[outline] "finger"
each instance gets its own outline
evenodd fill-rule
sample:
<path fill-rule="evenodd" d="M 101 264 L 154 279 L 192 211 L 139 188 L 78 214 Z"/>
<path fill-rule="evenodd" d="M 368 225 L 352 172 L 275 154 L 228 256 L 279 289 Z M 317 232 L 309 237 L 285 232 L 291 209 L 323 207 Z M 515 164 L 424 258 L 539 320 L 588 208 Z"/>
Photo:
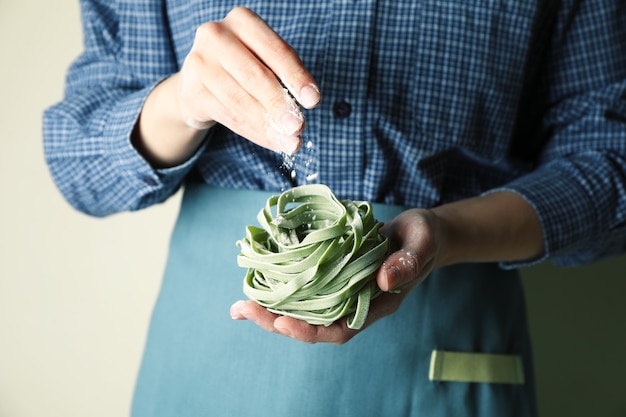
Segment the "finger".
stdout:
<path fill-rule="evenodd" d="M 261 105 L 252 97 L 239 87 L 231 77 L 223 77 L 222 81 L 218 86 L 213 88 L 213 94 L 220 105 L 213 110 L 216 118 L 219 122 L 241 136 L 259 145 L 276 152 L 281 152 L 292 154 L 299 150 L 302 143 L 300 135 L 296 133 L 292 135 L 282 133 L 277 130 L 273 122 Z"/>
<path fill-rule="evenodd" d="M 297 135 L 282 134 L 276 130 L 266 115 L 266 110 L 256 99 L 248 94 L 230 74 L 218 67 L 207 71 L 196 71 L 196 75 L 203 88 L 198 91 L 190 92 L 194 96 L 189 98 L 196 110 L 190 110 L 190 113 L 196 112 L 195 118 L 202 120 L 215 120 L 241 136 L 259 145 L 277 152 L 284 152 L 291 155 L 301 147 L 301 138 Z M 188 60 L 201 60 L 203 58 L 191 55 Z M 202 62 L 194 65 L 206 65 Z M 215 80 L 220 80 L 216 84 Z"/>
<path fill-rule="evenodd" d="M 253 322 L 268 332 L 277 333 L 308 343 L 328 342 L 329 343 L 344 343 L 358 332 L 348 328 L 345 324 L 345 319 L 343 324 L 336 324 L 327 327 L 312 325 L 300 320 L 285 316 L 281 316 L 270 312 L 268 310 L 256 303 L 251 301 L 238 301 L 231 306 L 230 313 L 231 317 L 236 320 L 248 320 Z"/>
<path fill-rule="evenodd" d="M 418 279 L 422 271 L 428 269 L 428 262 L 431 260 L 423 259 L 418 252 L 403 248 L 391 254 L 383 263 L 379 269 L 377 277 L 377 282 L 381 290 L 388 292 L 397 289 L 414 280 Z"/>
<path fill-rule="evenodd" d="M 363 329 L 371 325 L 378 320 L 392 314 L 397 310 L 404 299 L 415 286 L 410 284 L 407 286 L 403 287 L 402 291 L 397 293 L 382 293 L 371 302 L 368 316 Z"/>
<path fill-rule="evenodd" d="M 207 23 L 198 29 L 197 41 L 186 60 L 186 68 L 193 95 L 193 80 L 197 80 L 217 101 L 212 103 L 205 103 L 203 108 L 210 116 L 233 131 L 262 146 L 280 152 L 291 154 L 298 150 L 301 145 L 299 134 L 304 126 L 304 118 L 298 107 L 290 96 L 286 94 L 271 71 L 265 67 L 227 31 L 223 30 L 218 23 Z M 217 49 L 208 54 L 203 49 L 203 45 L 214 45 Z M 223 65 L 215 56 L 228 56 L 227 65 Z M 256 67 L 252 72 L 257 77 L 250 77 L 243 68 Z M 258 97 L 274 96 L 264 103 L 260 102 Z M 276 116 L 271 116 L 267 106 L 273 106 Z M 231 72 L 226 67 L 230 66 Z"/>
<path fill-rule="evenodd" d="M 375 298 L 371 303 L 367 318 L 362 328 L 358 329 L 353 329 L 349 328 L 345 317 L 328 326 L 312 325 L 300 320 L 284 316 L 279 316 L 274 322 L 274 328 L 281 334 L 308 343 L 321 343 L 344 344 L 378 320 L 395 312 L 399 307 L 402 301 L 417 284 L 416 282 L 411 282 L 399 293 L 384 293 Z"/>
<path fill-rule="evenodd" d="M 300 104 L 307 108 L 313 108 L 319 104 L 321 97 L 319 90 L 312 75 L 307 71 L 299 57 L 290 45 L 286 42 L 268 25 L 257 15 L 249 9 L 241 7 L 232 10 L 224 20 L 224 21 L 249 49 L 281 80 Z"/>
<path fill-rule="evenodd" d="M 206 61 L 215 68 L 208 73 L 209 78 L 207 86 L 219 87 L 221 83 L 217 83 L 216 73 L 223 69 L 240 85 L 233 91 L 237 94 L 242 95 L 246 92 L 259 103 L 266 110 L 261 114 L 268 114 L 273 122 L 277 132 L 292 136 L 301 132 L 304 126 L 304 118 L 298 105 L 282 86 L 272 71 L 251 51 L 240 40 L 237 35 L 219 23 L 213 22 L 207 22 L 198 29 L 196 46 L 194 52 L 201 55 L 207 55 Z M 225 102 L 234 112 L 248 112 L 253 109 L 233 106 L 239 104 L 239 100 L 232 103 Z"/>
<path fill-rule="evenodd" d="M 312 344 L 317 343 L 324 343 L 341 344 L 345 343 L 357 334 L 359 331 L 347 327 L 347 322 L 345 318 L 329 326 L 313 325 L 291 317 L 283 316 L 279 316 L 274 322 L 274 328 L 281 334 L 303 342 Z"/>
<path fill-rule="evenodd" d="M 274 322 L 279 316 L 270 312 L 267 309 L 252 301 L 239 301 L 231 306 L 230 313 L 232 318 L 236 320 L 248 320 L 253 322 L 268 332 L 276 333 L 277 331 L 274 326 Z"/>
<path fill-rule="evenodd" d="M 259 102 L 264 109 L 264 113 L 270 118 L 276 131 L 286 135 L 297 135 L 304 129 L 304 117 L 299 106 L 279 82 L 273 73 L 249 51 L 240 46 L 232 45 L 229 53 L 220 54 L 217 58 L 220 64 L 240 85 L 242 89 Z M 231 42 L 238 43 L 237 39 Z M 249 109 L 239 109 L 244 111 Z"/>
<path fill-rule="evenodd" d="M 237 320 L 246 320 L 245 316 L 242 312 L 242 310 L 246 308 L 245 303 L 246 305 L 246 301 L 239 300 L 232 305 L 230 309 L 230 314 L 232 319 Z"/>

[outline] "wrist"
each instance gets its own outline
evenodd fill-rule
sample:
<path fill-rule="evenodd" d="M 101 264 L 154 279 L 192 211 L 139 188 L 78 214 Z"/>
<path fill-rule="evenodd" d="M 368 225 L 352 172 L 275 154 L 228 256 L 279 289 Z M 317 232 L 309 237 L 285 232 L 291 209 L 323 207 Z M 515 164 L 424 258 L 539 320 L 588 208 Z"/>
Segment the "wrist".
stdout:
<path fill-rule="evenodd" d="M 435 269 L 465 261 L 462 255 L 463 251 L 462 248 L 466 239 L 462 237 L 460 231 L 464 229 L 459 226 L 458 222 L 450 209 L 445 206 L 440 206 L 429 210 L 432 214 L 436 221 L 439 237 L 439 249 L 435 261 Z"/>
<path fill-rule="evenodd" d="M 132 142 L 139 153 L 156 168 L 166 168 L 178 165 L 185 161 L 198 149 L 209 127 L 199 128 L 192 127 L 184 120 L 180 106 L 179 93 L 180 77 L 178 73 L 165 79 L 152 90 L 146 99 L 142 108 L 133 133 Z"/>
<path fill-rule="evenodd" d="M 497 262 L 533 259 L 542 255 L 544 251 L 543 232 L 535 210 L 518 194 L 511 192 L 497 192 L 490 194 L 440 206 L 432 209 L 438 220 L 441 236 L 441 248 L 437 264 L 441 266 L 464 262 Z"/>

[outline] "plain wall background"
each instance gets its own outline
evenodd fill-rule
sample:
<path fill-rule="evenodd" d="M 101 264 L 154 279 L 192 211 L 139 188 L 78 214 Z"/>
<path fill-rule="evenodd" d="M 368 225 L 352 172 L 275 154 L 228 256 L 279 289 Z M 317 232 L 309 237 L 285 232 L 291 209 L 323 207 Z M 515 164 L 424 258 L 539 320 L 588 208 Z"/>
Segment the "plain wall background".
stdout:
<path fill-rule="evenodd" d="M 66 68 L 82 48 L 78 0 L 0 0 L 0 279 L 0 417 L 127 417 L 153 301 L 157 295 L 167 250 L 167 242 L 178 209 L 179 197 L 141 212 L 120 214 L 104 219 L 94 219 L 75 212 L 62 199 L 50 179 L 43 158 L 41 139 L 41 112 L 61 98 Z M 535 344 L 539 402 L 542 416 L 626 416 L 625 386 L 622 376 L 626 374 L 626 338 L 624 320 L 626 316 L 626 257 L 578 269 L 558 270 L 546 264 L 523 271 L 527 292 L 532 336 Z"/>

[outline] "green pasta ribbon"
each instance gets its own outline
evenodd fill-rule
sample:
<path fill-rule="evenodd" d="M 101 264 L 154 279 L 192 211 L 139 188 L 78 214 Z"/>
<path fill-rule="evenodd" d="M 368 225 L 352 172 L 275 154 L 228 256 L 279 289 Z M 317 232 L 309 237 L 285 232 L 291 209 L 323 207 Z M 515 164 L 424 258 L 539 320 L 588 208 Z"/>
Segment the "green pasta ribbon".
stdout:
<path fill-rule="evenodd" d="M 348 327 L 359 330 L 364 324 L 369 310 L 370 300 L 382 293 L 375 282 L 375 273 L 387 255 L 388 239 L 378 231 L 382 224 L 374 218 L 371 205 L 367 202 L 339 200 L 326 185 L 311 184 L 296 187 L 269 198 L 264 208 L 259 212 L 257 219 L 261 227 L 246 226 L 246 237 L 236 243 L 242 249 L 236 261 L 240 267 L 248 268 L 244 281 L 243 290 L 246 296 L 275 313 L 300 319 L 315 325 L 330 325 L 341 317 L 348 316 Z"/>

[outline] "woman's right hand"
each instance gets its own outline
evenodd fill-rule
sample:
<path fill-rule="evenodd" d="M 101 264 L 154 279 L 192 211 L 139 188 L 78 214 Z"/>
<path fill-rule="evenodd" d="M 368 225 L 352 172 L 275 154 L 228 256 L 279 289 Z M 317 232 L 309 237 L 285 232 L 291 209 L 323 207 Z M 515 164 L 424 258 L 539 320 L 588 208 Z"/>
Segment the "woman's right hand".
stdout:
<path fill-rule="evenodd" d="M 304 67 L 295 51 L 255 13 L 248 9 L 241 7 L 231 11 L 222 22 L 208 22 L 198 28 L 193 46 L 182 67 L 179 79 L 179 104 L 182 117 L 187 125 L 196 129 L 205 129 L 217 122 L 246 138 L 266 148 L 281 152 L 294 153 L 300 146 L 300 134 L 304 127 L 304 119 L 298 103 L 306 108 L 316 107 L 320 100 L 320 94 L 313 78 Z M 290 95 L 283 86 L 288 88 Z"/>
<path fill-rule="evenodd" d="M 305 125 L 300 106 L 308 109 L 317 106 L 321 98 L 319 90 L 312 76 L 306 69 L 295 51 L 270 27 L 258 15 L 246 8 L 240 7 L 232 10 L 222 22 L 207 22 L 197 29 L 193 45 L 180 71 L 167 79 L 154 89 L 146 101 L 140 117 L 134 145 L 154 164 L 160 166 L 172 166 L 184 160 L 196 150 L 206 130 L 217 122 L 249 140 L 271 150 L 292 154 L 301 147 L 300 135 Z"/>

